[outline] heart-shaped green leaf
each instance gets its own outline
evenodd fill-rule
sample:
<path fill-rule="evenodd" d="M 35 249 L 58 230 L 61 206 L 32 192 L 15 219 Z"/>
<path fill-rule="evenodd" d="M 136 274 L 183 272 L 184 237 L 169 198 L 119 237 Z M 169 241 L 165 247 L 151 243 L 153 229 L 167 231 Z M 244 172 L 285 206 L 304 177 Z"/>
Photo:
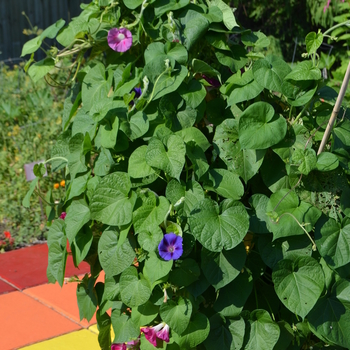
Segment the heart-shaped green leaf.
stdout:
<path fill-rule="evenodd" d="M 265 102 L 256 102 L 247 108 L 240 117 L 239 124 L 239 140 L 242 148 L 249 149 L 266 149 L 276 144 L 283 139 L 287 131 L 287 124 L 284 118 L 276 114 L 273 107 L 269 104 Z"/>
<path fill-rule="evenodd" d="M 249 217 L 243 205 L 239 203 L 226 209 L 221 214 L 218 205 L 215 201 L 209 199 L 205 199 L 197 203 L 190 215 L 189 222 L 192 233 L 199 242 L 207 249 L 214 252 L 219 252 L 223 249 L 229 250 L 235 247 L 241 242 L 248 230 L 249 226 Z"/>
<path fill-rule="evenodd" d="M 123 237 L 126 237 L 128 233 L 130 227 L 128 226 L 123 228 L 123 230 L 113 227 L 107 228 L 102 234 L 99 240 L 98 245 L 98 255 L 100 263 L 106 274 L 106 276 L 110 277 L 118 275 L 124 271 L 133 261 L 135 257 L 135 253 L 131 239 L 128 237 L 123 242 Z"/>
<path fill-rule="evenodd" d="M 317 80 L 321 79 L 321 72 L 319 68 L 314 66 L 312 62 L 313 61 L 302 61 L 295 65 L 293 69 L 284 79 L 287 80 L 301 81 L 308 80 Z"/>
<path fill-rule="evenodd" d="M 100 221 L 105 224 L 109 225 L 118 226 L 125 225 L 131 222 L 132 217 L 132 213 L 136 198 L 136 195 L 130 194 L 131 184 L 130 179 L 127 173 L 119 172 L 115 172 L 103 178 L 96 187 L 90 204 L 91 215 L 91 219 Z"/>
<path fill-rule="evenodd" d="M 304 318 L 310 311 L 316 303 L 324 287 L 324 275 L 321 267 L 316 260 L 310 257 L 301 257 L 294 260 L 286 259 L 279 261 L 273 270 L 272 278 L 277 295 L 282 302 L 290 311 L 299 315 Z"/>
<path fill-rule="evenodd" d="M 135 233 L 137 233 L 150 230 L 157 226 L 164 221 L 166 215 L 169 209 L 169 202 L 164 196 L 156 197 L 154 193 L 150 191 L 144 192 L 146 193 L 141 193 L 136 203 L 136 209 L 133 214 L 133 222 Z"/>
<path fill-rule="evenodd" d="M 318 171 L 323 171 L 321 172 L 330 171 L 335 169 L 339 166 L 339 162 L 338 158 L 335 154 L 328 152 L 322 152 L 322 153 L 318 155 L 317 160 L 316 167 Z"/>
<path fill-rule="evenodd" d="M 200 313 L 195 313 L 191 319 L 186 329 L 181 335 L 181 337 L 176 334 L 177 333 L 173 334 L 175 341 L 179 345 L 181 349 L 192 349 L 203 342 L 207 337 L 209 333 L 210 327 L 208 318 L 204 314 Z"/>
<path fill-rule="evenodd" d="M 209 191 L 213 191 L 224 197 L 236 200 L 240 199 L 244 192 L 244 188 L 242 183 L 238 175 L 232 172 L 225 169 L 210 169 L 208 175 L 209 179 L 204 187 Z"/>
<path fill-rule="evenodd" d="M 234 318 L 226 320 L 224 317 L 217 313 L 210 318 L 210 332 L 207 338 L 204 343 L 206 349 L 234 350 L 242 348 L 245 331 L 245 323 L 243 318 L 234 319 Z"/>
<path fill-rule="evenodd" d="M 299 226 L 302 225 L 307 232 L 311 231 L 322 213 L 319 209 L 306 202 L 300 200 L 296 193 L 287 189 L 283 189 L 271 195 L 266 210 L 273 215 L 274 212 L 278 217 L 269 220 L 267 223 L 270 230 L 274 235 L 274 239 L 282 237 L 286 237 L 294 235 L 300 235 L 305 234 L 304 230 Z"/>
<path fill-rule="evenodd" d="M 246 253 L 243 242 L 236 247 L 230 250 L 223 250 L 220 252 L 211 252 L 204 248 L 202 249 L 201 258 L 201 268 L 204 274 L 207 279 L 216 289 L 220 289 L 229 283 L 237 277 L 241 271 L 244 265 L 246 258 Z"/>
<path fill-rule="evenodd" d="M 67 238 L 65 232 L 65 225 L 63 220 L 59 219 L 54 221 L 48 233 L 48 263 L 47 272 L 62 286 L 65 274 L 66 263 L 67 257 Z"/>
<path fill-rule="evenodd" d="M 226 88 L 226 93 L 228 96 L 228 105 L 231 106 L 235 104 L 253 99 L 261 93 L 264 88 L 254 79 L 253 72 L 252 70 L 248 70 L 241 75 L 241 73 L 239 70 L 237 73 L 227 80 L 226 84 L 228 84 Z"/>
<path fill-rule="evenodd" d="M 254 79 L 256 80 L 258 84 L 264 87 L 269 90 L 280 92 L 282 92 L 282 84 L 283 80 L 291 71 L 291 69 L 287 63 L 282 59 L 278 57 L 269 55 L 264 58 L 265 59 L 260 59 L 254 63 L 253 68 Z"/>
<path fill-rule="evenodd" d="M 306 35 L 305 40 L 306 45 L 306 49 L 309 55 L 315 53 L 316 53 L 317 50 L 321 45 L 323 41 L 323 35 L 321 32 L 315 33 L 317 32 L 311 32 Z"/>
<path fill-rule="evenodd" d="M 168 274 L 172 268 L 173 262 L 172 260 L 166 261 L 159 259 L 155 253 L 150 253 L 145 263 L 143 271 L 145 277 L 150 283 L 153 286 L 155 282 L 159 280 Z"/>
<path fill-rule="evenodd" d="M 111 320 L 115 336 L 113 343 L 123 343 L 128 341 L 131 339 L 136 339 L 140 334 L 140 329 L 137 324 L 137 323 L 132 320 L 127 314 L 122 313 L 120 309 L 112 309 Z"/>
<path fill-rule="evenodd" d="M 234 317 L 239 316 L 243 308 L 253 289 L 253 280 L 251 276 L 249 276 L 247 272 L 239 274 L 231 283 L 219 290 L 219 294 L 214 304 L 214 310 L 218 311 L 222 316 L 229 317 Z"/>
<path fill-rule="evenodd" d="M 165 144 L 157 138 L 153 137 L 150 141 L 148 145 L 145 157 L 146 161 L 149 166 L 157 168 L 162 170 L 170 176 L 179 179 L 182 170 L 185 163 L 185 158 L 186 148 L 182 138 L 176 135 L 171 135 L 165 139 Z"/>
<path fill-rule="evenodd" d="M 348 329 L 350 321 L 350 284 L 348 280 L 342 279 L 336 282 L 333 286 L 330 294 L 324 296 L 318 300 L 315 306 L 308 315 L 308 319 L 311 329 L 315 330 L 315 334 L 319 334 L 329 341 L 345 348 L 350 348 L 350 341 Z"/>
<path fill-rule="evenodd" d="M 316 152 L 312 149 L 300 150 L 302 149 L 296 149 L 293 154 L 292 159 L 293 162 L 297 165 L 298 165 L 298 169 L 302 174 L 307 175 L 313 170 L 316 168 L 317 159 Z"/>
<path fill-rule="evenodd" d="M 160 316 L 164 322 L 166 322 L 177 334 L 181 335 L 185 331 L 189 324 L 192 312 L 192 304 L 190 300 L 185 298 L 179 297 L 178 301 L 168 300 L 168 302 L 161 305 L 160 310 Z"/>
<path fill-rule="evenodd" d="M 266 310 L 260 310 L 258 309 L 253 311 L 250 315 L 249 324 L 250 322 L 250 330 L 249 335 L 248 342 L 245 347 L 246 350 L 254 350 L 258 349 L 265 350 L 269 350 L 273 349 L 279 338 L 280 333 L 280 329 L 277 323 L 273 322 L 269 314 Z"/>
<path fill-rule="evenodd" d="M 66 227 L 66 234 L 68 239 L 71 244 L 79 231 L 90 219 L 90 211 L 88 206 L 84 198 L 79 200 L 73 200 L 66 215 L 65 219 Z"/>
<path fill-rule="evenodd" d="M 151 295 L 151 288 L 148 281 L 141 275 L 139 280 L 138 273 L 136 267 L 130 266 L 121 274 L 120 281 L 120 288 L 121 298 L 123 303 L 130 307 L 135 307 L 143 304 L 147 302 Z"/>
<path fill-rule="evenodd" d="M 333 268 L 337 268 L 346 265 L 350 260 L 350 224 L 345 224 L 344 226 L 337 222 L 333 218 L 329 218 L 329 220 L 325 222 L 321 219 L 319 224 L 317 224 L 315 234 L 316 242 L 318 249 L 320 253 L 328 264 Z"/>
<path fill-rule="evenodd" d="M 145 158 L 147 147 L 148 146 L 144 145 L 139 147 L 130 155 L 129 162 L 128 171 L 129 175 L 134 178 L 141 178 L 154 174 L 155 172 L 146 162 Z"/>

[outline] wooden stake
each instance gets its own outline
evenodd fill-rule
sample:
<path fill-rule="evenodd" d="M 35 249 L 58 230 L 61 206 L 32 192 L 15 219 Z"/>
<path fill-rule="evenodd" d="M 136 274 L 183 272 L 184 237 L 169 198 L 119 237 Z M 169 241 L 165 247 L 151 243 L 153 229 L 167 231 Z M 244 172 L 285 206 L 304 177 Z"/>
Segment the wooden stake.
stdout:
<path fill-rule="evenodd" d="M 341 104 L 343 100 L 344 96 L 346 92 L 350 77 L 350 61 L 343 80 L 342 85 L 340 90 L 329 121 L 323 137 L 317 153 L 317 155 L 318 155 L 323 152 L 324 149 L 327 142 L 332 129 L 334 123 L 340 110 Z"/>

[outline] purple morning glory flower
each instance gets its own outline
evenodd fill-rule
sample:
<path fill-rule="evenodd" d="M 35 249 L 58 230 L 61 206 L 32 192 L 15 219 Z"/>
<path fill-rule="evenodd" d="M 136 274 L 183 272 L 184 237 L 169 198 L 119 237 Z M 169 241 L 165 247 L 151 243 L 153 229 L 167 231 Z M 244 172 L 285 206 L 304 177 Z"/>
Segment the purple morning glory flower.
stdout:
<path fill-rule="evenodd" d="M 211 85 L 216 88 L 219 88 L 221 85 L 219 81 L 217 79 L 208 77 L 206 75 L 202 74 L 202 77 Z"/>
<path fill-rule="evenodd" d="M 134 98 L 136 99 L 140 97 L 142 93 L 142 92 L 141 88 L 136 88 L 138 87 L 134 88 L 130 91 L 133 92 L 134 90 L 135 94 Z M 134 105 L 134 101 L 130 101 L 129 105 L 130 104 L 132 106 Z"/>
<path fill-rule="evenodd" d="M 128 29 L 124 28 L 112 28 L 108 33 L 107 39 L 108 43 L 112 50 L 119 52 L 124 52 L 130 49 L 133 40 L 131 32 Z"/>
<path fill-rule="evenodd" d="M 167 233 L 169 234 L 165 234 L 162 240 L 159 244 L 158 248 L 160 256 L 165 260 L 175 260 L 180 258 L 183 253 L 182 243 L 183 241 L 182 237 L 179 236 L 173 233 Z"/>
<path fill-rule="evenodd" d="M 135 98 L 139 98 L 141 96 L 142 92 L 141 88 L 136 88 L 138 87 L 134 88 L 133 90 L 135 93 Z"/>

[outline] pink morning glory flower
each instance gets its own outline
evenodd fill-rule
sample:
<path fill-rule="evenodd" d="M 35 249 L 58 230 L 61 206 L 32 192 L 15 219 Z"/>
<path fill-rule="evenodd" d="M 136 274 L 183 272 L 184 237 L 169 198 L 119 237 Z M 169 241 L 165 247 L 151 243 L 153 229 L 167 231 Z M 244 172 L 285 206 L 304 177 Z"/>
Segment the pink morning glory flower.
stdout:
<path fill-rule="evenodd" d="M 124 52 L 130 49 L 133 40 L 131 32 L 128 29 L 124 28 L 112 28 L 108 33 L 107 39 L 108 43 L 112 50 L 119 52 Z"/>
<path fill-rule="evenodd" d="M 159 244 L 158 248 L 159 252 L 159 255 L 165 260 L 175 260 L 180 258 L 183 253 L 182 243 L 183 241 L 182 237 L 179 236 L 173 233 L 167 233 L 169 234 L 165 234 L 162 240 Z"/>
<path fill-rule="evenodd" d="M 118 344 L 112 344 L 111 346 L 111 350 L 126 350 L 127 348 L 125 343 L 120 343 Z"/>
<path fill-rule="evenodd" d="M 328 0 L 326 6 L 324 6 L 323 12 L 325 13 L 329 7 L 330 5 L 331 0 Z"/>
<path fill-rule="evenodd" d="M 164 327 L 164 328 L 157 332 L 156 333 L 156 337 L 163 340 L 163 341 L 168 342 L 169 342 L 169 327 L 166 323 Z"/>
<path fill-rule="evenodd" d="M 141 332 L 145 333 L 145 337 L 152 345 L 157 346 L 157 338 L 160 339 L 164 340 L 165 342 L 169 342 L 169 326 L 165 323 L 164 322 L 152 327 L 145 327 L 141 328 Z"/>
<path fill-rule="evenodd" d="M 139 349 L 139 345 L 140 341 L 139 339 L 135 339 L 137 340 L 130 341 L 126 343 L 122 343 L 114 344 L 111 345 L 111 350 L 120 350 L 135 349 Z"/>
<path fill-rule="evenodd" d="M 62 212 L 59 218 L 64 220 L 66 216 L 66 212 Z"/>

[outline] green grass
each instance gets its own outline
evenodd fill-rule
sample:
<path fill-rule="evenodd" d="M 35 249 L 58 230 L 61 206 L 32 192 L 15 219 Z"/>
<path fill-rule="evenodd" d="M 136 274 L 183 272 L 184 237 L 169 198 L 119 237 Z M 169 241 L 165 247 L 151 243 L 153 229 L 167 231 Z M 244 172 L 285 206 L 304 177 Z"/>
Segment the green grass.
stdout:
<path fill-rule="evenodd" d="M 39 200 L 35 195 L 31 200 L 31 208 L 27 209 L 22 206 L 21 202 L 29 188 L 29 184 L 26 180 L 23 165 L 34 161 L 49 158 L 50 148 L 61 129 L 61 119 L 63 107 L 63 100 L 64 90 L 53 89 L 43 81 L 35 85 L 26 74 L 21 66 L 14 66 L 12 70 L 3 64 L 0 68 L 0 127 L 1 131 L 0 138 L 0 240 L 4 240 L 4 231 L 9 231 L 14 239 L 12 246 L 6 239 L 6 246 L 2 245 L 1 250 L 6 250 L 25 245 L 34 243 L 45 238 L 46 224 L 45 206 L 41 207 Z M 46 193 L 50 188 L 55 196 L 58 200 L 64 190 L 61 186 L 58 190 L 53 190 L 54 182 L 59 182 L 63 179 L 55 173 L 54 177 L 50 175 L 41 182 L 41 192 Z"/>

